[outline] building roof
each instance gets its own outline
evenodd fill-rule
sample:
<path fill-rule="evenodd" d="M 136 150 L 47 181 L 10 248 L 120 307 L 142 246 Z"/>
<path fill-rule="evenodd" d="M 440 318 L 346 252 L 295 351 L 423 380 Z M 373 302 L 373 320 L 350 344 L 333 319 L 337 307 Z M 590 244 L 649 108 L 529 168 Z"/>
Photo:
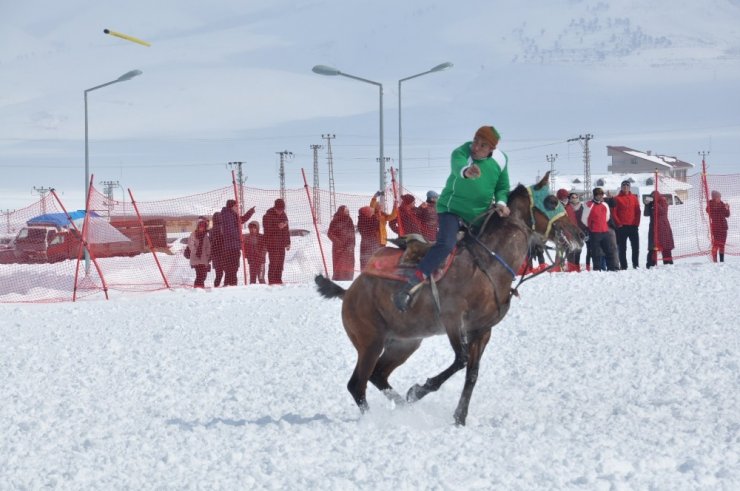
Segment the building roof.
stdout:
<path fill-rule="evenodd" d="M 676 157 L 664 155 L 654 154 L 650 151 L 644 152 L 623 146 L 607 146 L 608 150 L 619 152 L 650 162 L 665 169 L 684 169 L 693 168 L 695 165 L 681 160 Z"/>

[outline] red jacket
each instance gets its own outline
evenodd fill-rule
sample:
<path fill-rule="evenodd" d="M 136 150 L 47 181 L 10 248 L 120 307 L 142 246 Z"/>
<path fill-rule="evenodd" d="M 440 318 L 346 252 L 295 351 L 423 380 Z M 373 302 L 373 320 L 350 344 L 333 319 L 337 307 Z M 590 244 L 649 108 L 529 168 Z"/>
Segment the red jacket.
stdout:
<path fill-rule="evenodd" d="M 583 208 L 582 221 L 587 227 L 589 231 L 594 233 L 603 232 L 609 232 L 608 222 L 610 215 L 609 207 L 603 202 L 596 202 L 592 200 L 586 203 Z"/>
<path fill-rule="evenodd" d="M 640 226 L 641 212 L 638 199 L 636 195 L 629 192 L 620 191 L 614 199 L 613 217 L 615 225 L 619 227 L 626 225 Z"/>

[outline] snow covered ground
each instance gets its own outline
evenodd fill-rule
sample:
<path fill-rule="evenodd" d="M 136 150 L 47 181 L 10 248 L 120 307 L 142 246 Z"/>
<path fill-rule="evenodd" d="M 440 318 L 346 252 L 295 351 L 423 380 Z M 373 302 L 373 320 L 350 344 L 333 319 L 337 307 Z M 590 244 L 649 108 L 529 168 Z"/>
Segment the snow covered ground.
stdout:
<path fill-rule="evenodd" d="M 702 259 L 669 266 L 612 273 L 551 274 L 524 284 L 507 318 L 495 328 L 483 360 L 466 427 L 454 427 L 452 415 L 462 387 L 463 373 L 456 374 L 440 391 L 409 407 L 394 407 L 374 388 L 367 389 L 371 412 L 362 417 L 345 388 L 356 355 L 340 324 L 340 302 L 321 299 L 310 285 L 236 287 L 231 289 L 166 291 L 150 294 L 118 294 L 108 302 L 99 297 L 75 303 L 0 305 L 0 489 L 163 489 L 591 489 L 740 489 L 740 339 L 735 308 L 740 290 L 740 260 L 717 265 Z M 444 336 L 426 340 L 421 349 L 390 378 L 400 392 L 438 372 L 452 361 L 452 353 Z"/>

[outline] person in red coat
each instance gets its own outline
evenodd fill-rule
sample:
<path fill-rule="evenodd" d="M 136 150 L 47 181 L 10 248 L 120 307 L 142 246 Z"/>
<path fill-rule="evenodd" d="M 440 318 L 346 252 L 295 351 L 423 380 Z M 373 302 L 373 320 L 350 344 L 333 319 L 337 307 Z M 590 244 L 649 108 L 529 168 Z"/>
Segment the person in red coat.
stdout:
<path fill-rule="evenodd" d="M 581 218 L 583 224 L 588 228 L 589 234 L 588 246 L 594 264 L 593 270 L 603 270 L 601 258 L 606 257 L 606 266 L 609 271 L 614 271 L 618 269 L 618 265 L 615 263 L 611 239 L 609 235 L 609 229 L 608 222 L 610 218 L 610 209 L 604 201 L 605 194 L 602 188 L 598 187 L 593 189 L 593 199 L 585 204 Z"/>
<path fill-rule="evenodd" d="M 358 213 L 357 228 L 361 238 L 360 245 L 360 266 L 363 271 L 369 260 L 372 256 L 381 246 L 379 236 L 379 221 L 375 212 L 371 206 L 361 207 Z"/>
<path fill-rule="evenodd" d="M 717 256 L 719 253 L 719 261 L 724 263 L 724 255 L 728 229 L 727 219 L 730 215 L 730 209 L 729 204 L 721 201 L 721 194 L 718 190 L 711 191 L 711 200 L 708 202 L 706 210 L 709 215 L 710 221 L 710 229 L 712 237 L 712 260 L 717 263 Z"/>
<path fill-rule="evenodd" d="M 406 236 L 412 234 L 421 234 L 421 228 L 418 215 L 418 209 L 415 205 L 415 197 L 410 194 L 405 194 L 401 196 L 401 203 L 397 210 L 397 217 L 389 224 L 392 230 L 399 235 Z"/>
<path fill-rule="evenodd" d="M 648 243 L 648 250 L 646 266 L 648 268 L 656 265 L 657 259 L 657 250 L 662 251 L 663 264 L 673 264 L 672 257 L 672 251 L 674 248 L 674 242 L 671 225 L 668 219 L 668 206 L 666 198 L 655 190 L 648 198 L 643 214 L 650 217 Z"/>
<path fill-rule="evenodd" d="M 435 242 L 438 229 L 438 215 L 436 209 L 436 204 L 440 194 L 433 190 L 429 190 L 426 195 L 427 197 L 426 201 L 417 208 L 421 231 L 424 238 L 429 242 Z"/>
<path fill-rule="evenodd" d="M 333 272 L 332 279 L 336 281 L 351 281 L 354 275 L 355 255 L 355 228 L 347 206 L 342 205 L 338 209 L 331 222 L 327 233 L 328 237 L 332 243 L 332 256 Z"/>
<path fill-rule="evenodd" d="M 268 282 L 270 285 L 277 284 L 282 284 L 282 276 L 284 265 L 286 251 L 290 249 L 291 244 L 288 219 L 285 210 L 285 201 L 279 198 L 274 201 L 274 206 L 267 211 L 263 217 L 263 227 L 269 260 L 268 273 Z"/>
<path fill-rule="evenodd" d="M 639 258 L 639 228 L 641 216 L 641 212 L 638 198 L 635 194 L 631 193 L 631 185 L 629 179 L 621 182 L 620 192 L 613 198 L 614 206 L 612 212 L 613 219 L 616 229 L 616 235 L 619 258 L 620 269 L 625 270 L 628 268 L 626 248 L 628 239 L 630 243 L 632 265 L 634 269 L 638 268 Z"/>
<path fill-rule="evenodd" d="M 266 241 L 264 235 L 260 233 L 258 221 L 251 221 L 248 225 L 248 233 L 244 237 L 245 256 L 249 267 L 249 283 L 254 284 L 258 283 L 265 284 Z"/>

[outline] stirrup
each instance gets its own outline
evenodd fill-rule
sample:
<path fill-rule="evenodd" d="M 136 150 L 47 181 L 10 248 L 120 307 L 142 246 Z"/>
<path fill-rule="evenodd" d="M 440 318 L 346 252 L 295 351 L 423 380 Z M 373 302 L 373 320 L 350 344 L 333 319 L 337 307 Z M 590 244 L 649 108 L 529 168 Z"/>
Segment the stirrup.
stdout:
<path fill-rule="evenodd" d="M 413 283 L 410 281 L 403 285 L 400 289 L 393 294 L 393 303 L 399 311 L 404 312 L 408 309 L 413 298 L 414 293 L 424 284 L 421 282 Z"/>

